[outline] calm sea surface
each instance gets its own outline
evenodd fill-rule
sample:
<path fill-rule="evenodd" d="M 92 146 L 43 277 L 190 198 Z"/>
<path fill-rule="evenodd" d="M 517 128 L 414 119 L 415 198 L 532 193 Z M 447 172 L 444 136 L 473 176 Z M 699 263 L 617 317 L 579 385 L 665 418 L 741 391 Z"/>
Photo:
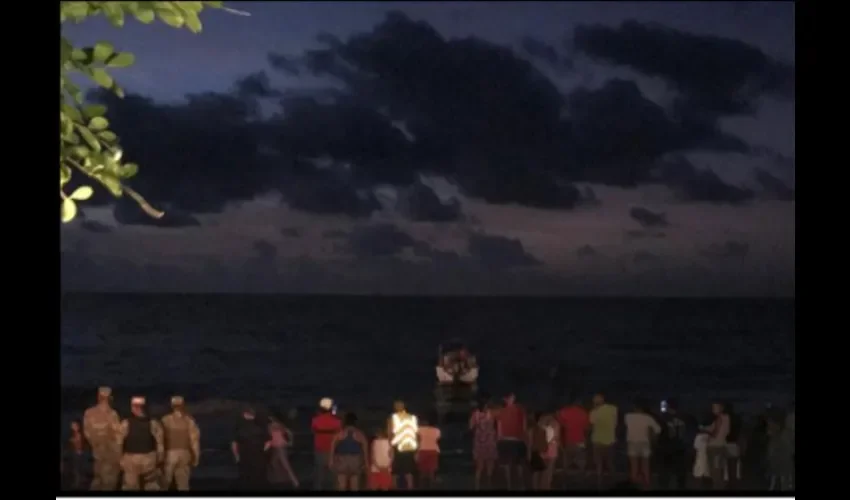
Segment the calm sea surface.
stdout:
<path fill-rule="evenodd" d="M 436 351 L 441 340 L 462 336 L 477 352 L 482 369 L 480 389 L 493 395 L 512 388 L 526 401 L 543 400 L 554 386 L 590 393 L 601 389 L 619 398 L 676 396 L 695 402 L 718 396 L 750 405 L 793 399 L 795 379 L 795 300 L 470 298 L 306 297 L 214 295 L 95 295 L 69 294 L 62 297 L 61 369 L 63 397 L 68 403 L 82 396 L 89 402 L 94 388 L 104 384 L 125 390 L 144 391 L 153 399 L 179 391 L 191 399 L 226 398 L 310 407 L 322 396 L 333 396 L 343 404 L 385 406 L 396 396 L 419 402 L 433 397 Z M 560 366 L 556 384 L 547 375 L 553 366 Z"/>

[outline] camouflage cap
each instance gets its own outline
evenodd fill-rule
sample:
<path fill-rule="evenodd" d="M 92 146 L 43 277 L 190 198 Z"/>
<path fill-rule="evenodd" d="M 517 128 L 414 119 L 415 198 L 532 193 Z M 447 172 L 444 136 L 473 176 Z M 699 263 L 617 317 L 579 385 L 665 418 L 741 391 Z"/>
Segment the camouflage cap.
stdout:
<path fill-rule="evenodd" d="M 106 386 L 102 386 L 98 388 L 98 395 L 104 397 L 110 397 L 112 393 L 112 389 L 110 387 Z"/>
<path fill-rule="evenodd" d="M 131 405 L 145 405 L 146 401 L 144 396 L 135 396 L 131 398 Z"/>
<path fill-rule="evenodd" d="M 182 405 L 184 404 L 184 400 L 183 396 L 175 395 L 171 397 L 171 405 L 173 406 L 177 406 Z"/>

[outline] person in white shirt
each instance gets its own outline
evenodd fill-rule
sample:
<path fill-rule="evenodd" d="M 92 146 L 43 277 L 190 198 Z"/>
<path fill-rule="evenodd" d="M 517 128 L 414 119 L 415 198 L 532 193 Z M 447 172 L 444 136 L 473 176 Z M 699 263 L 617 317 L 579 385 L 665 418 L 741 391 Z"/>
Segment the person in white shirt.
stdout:
<path fill-rule="evenodd" d="M 393 481 L 392 472 L 393 448 L 384 429 L 378 429 L 375 438 L 372 443 L 370 452 L 371 461 L 368 481 L 370 489 L 376 491 L 387 491 L 391 490 Z"/>
<path fill-rule="evenodd" d="M 635 410 L 625 415 L 624 420 L 626 428 L 627 453 L 629 458 L 630 470 L 630 479 L 634 484 L 649 487 L 651 479 L 650 462 L 652 451 L 652 444 L 661 431 L 660 425 L 649 413 L 647 405 L 642 401 L 636 401 Z"/>
<path fill-rule="evenodd" d="M 708 434 L 707 453 L 710 473 L 713 489 L 719 490 L 725 488 L 725 477 L 728 457 L 727 440 L 730 430 L 730 420 L 729 416 L 726 412 L 725 405 L 719 402 L 712 405 L 713 422 L 704 430 Z"/>

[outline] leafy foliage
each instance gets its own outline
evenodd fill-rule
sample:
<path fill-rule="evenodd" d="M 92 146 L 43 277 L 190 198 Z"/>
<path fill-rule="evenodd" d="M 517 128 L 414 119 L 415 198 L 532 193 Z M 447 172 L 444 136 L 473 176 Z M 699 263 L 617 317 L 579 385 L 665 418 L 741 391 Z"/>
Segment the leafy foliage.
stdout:
<path fill-rule="evenodd" d="M 81 74 L 120 97 L 125 93 L 109 73 L 109 69 L 126 68 L 134 63 L 134 54 L 119 51 L 111 44 L 104 41 L 96 43 L 94 47 L 76 48 L 64 37 L 60 38 L 60 215 L 62 222 L 70 222 L 78 213 L 77 202 L 89 199 L 94 193 L 92 186 L 82 185 L 69 194 L 65 192 L 65 187 L 75 173 L 84 175 L 98 183 L 116 198 L 126 194 L 132 198 L 152 217 L 161 218 L 164 214 L 147 203 L 143 197 L 126 185 L 126 181 L 136 175 L 138 168 L 137 164 L 123 162 L 118 136 L 110 130 L 105 106 L 85 103 L 82 90 L 70 80 L 73 73 Z M 129 16 L 145 24 L 152 23 L 158 18 L 167 25 L 177 28 L 184 27 L 197 34 L 203 29 L 199 15 L 204 8 L 224 8 L 221 1 L 136 2 L 130 1 L 94 2 L 82 1 L 62 1 L 60 9 L 60 21 L 79 23 L 89 18 L 104 15 L 114 27 L 122 27 Z"/>

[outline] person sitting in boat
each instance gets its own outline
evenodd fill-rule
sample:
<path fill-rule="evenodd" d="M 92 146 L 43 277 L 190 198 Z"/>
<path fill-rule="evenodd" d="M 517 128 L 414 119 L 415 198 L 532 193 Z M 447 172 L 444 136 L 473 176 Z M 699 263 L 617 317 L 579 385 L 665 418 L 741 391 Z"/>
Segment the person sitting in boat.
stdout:
<path fill-rule="evenodd" d="M 446 353 L 442 358 L 442 367 L 449 375 L 454 376 L 458 373 L 458 367 L 454 359 L 453 353 Z"/>
<path fill-rule="evenodd" d="M 457 358 L 457 373 L 463 373 L 469 370 L 469 353 L 466 348 L 462 348 L 458 353 Z"/>

